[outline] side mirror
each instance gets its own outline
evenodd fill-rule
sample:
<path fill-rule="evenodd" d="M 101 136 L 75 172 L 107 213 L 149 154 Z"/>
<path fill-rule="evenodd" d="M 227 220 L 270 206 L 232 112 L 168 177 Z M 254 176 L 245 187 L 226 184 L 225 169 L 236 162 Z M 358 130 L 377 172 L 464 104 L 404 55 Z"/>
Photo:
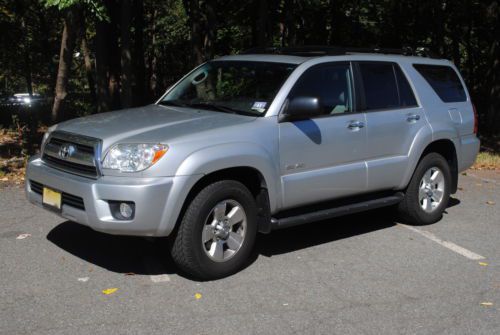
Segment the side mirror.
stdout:
<path fill-rule="evenodd" d="M 323 114 L 323 109 L 318 97 L 295 97 L 288 101 L 288 103 L 283 112 L 280 116 L 280 122 L 291 121 L 295 121 L 308 119 L 313 117 L 318 116 Z"/>

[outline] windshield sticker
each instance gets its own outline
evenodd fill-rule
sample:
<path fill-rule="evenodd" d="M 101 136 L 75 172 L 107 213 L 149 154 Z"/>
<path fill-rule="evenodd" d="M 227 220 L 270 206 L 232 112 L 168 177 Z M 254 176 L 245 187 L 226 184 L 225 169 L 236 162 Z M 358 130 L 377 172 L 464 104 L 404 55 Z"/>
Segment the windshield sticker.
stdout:
<path fill-rule="evenodd" d="M 258 101 L 253 103 L 252 110 L 258 111 L 259 113 L 263 113 L 265 110 L 267 103 L 268 102 L 260 102 Z"/>

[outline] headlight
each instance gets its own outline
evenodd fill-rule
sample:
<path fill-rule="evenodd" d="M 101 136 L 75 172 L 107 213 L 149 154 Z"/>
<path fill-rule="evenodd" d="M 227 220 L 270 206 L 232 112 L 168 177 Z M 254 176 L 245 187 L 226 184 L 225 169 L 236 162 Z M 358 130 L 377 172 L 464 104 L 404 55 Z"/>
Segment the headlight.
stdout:
<path fill-rule="evenodd" d="M 155 164 L 168 150 L 168 146 L 161 144 L 117 144 L 110 149 L 106 155 L 103 162 L 103 168 L 118 170 L 125 172 L 135 172 L 144 170 Z"/>

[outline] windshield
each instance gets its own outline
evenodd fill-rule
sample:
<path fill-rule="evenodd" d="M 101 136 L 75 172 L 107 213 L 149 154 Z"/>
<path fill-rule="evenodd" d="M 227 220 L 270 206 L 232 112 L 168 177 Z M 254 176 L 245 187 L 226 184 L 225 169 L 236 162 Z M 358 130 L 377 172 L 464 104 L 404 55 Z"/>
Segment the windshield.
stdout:
<path fill-rule="evenodd" d="M 280 63 L 243 61 L 211 61 L 204 64 L 180 82 L 161 100 L 159 104 L 208 109 L 216 111 L 256 116 L 264 115 L 278 91 L 291 72 L 295 69 L 296 65 Z"/>

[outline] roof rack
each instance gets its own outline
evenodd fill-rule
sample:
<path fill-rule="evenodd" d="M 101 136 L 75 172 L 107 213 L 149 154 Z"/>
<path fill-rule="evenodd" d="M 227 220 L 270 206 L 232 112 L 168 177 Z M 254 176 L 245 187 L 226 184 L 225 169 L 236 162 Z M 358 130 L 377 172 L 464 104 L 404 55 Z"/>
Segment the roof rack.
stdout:
<path fill-rule="evenodd" d="M 434 58 L 440 58 L 427 48 L 423 47 L 412 48 L 410 47 L 403 47 L 402 49 L 388 48 L 356 48 L 332 46 L 293 46 L 291 47 L 258 47 L 249 49 L 242 52 L 242 54 L 269 54 L 288 55 L 308 57 L 357 54 L 367 53 L 390 54 L 409 56 L 416 56 Z"/>

